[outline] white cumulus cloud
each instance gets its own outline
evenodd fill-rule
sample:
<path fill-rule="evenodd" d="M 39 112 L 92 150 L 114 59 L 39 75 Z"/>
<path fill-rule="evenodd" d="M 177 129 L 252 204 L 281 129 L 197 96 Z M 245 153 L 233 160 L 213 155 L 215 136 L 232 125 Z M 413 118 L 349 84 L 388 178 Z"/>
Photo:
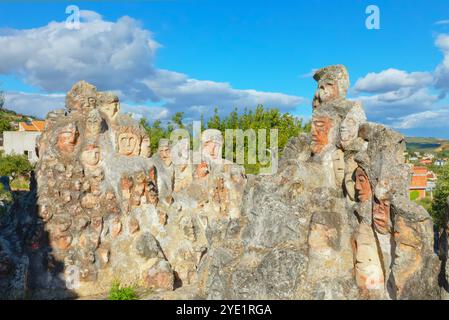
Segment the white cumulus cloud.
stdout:
<path fill-rule="evenodd" d="M 424 128 L 434 128 L 446 126 L 449 121 L 449 109 L 443 109 L 441 110 L 431 111 L 427 111 L 416 113 L 411 114 L 400 118 L 391 125 L 398 129 Z"/>
<path fill-rule="evenodd" d="M 432 74 L 429 72 L 413 72 L 409 73 L 404 71 L 392 68 L 376 73 L 368 73 L 365 77 L 358 79 L 354 86 L 355 90 L 360 92 L 375 93 L 383 93 L 398 90 L 404 88 L 421 88 L 431 84 L 433 80 Z"/>
<path fill-rule="evenodd" d="M 81 11 L 81 29 L 68 30 L 64 22 L 51 22 L 44 26 L 26 30 L 8 29 L 0 30 L 0 61 L 8 62 L 0 64 L 0 74 L 16 76 L 27 84 L 40 89 L 45 94 L 32 96 L 34 100 L 41 98 L 41 103 L 34 102 L 42 109 L 41 114 L 52 108 L 48 103 L 55 104 L 47 98 L 50 93 L 66 93 L 74 83 L 80 80 L 85 80 L 95 85 L 100 90 L 109 90 L 117 92 L 121 98 L 129 107 L 139 105 L 139 114 L 159 116 L 151 112 L 144 112 L 145 105 L 157 102 L 163 109 L 165 118 L 175 111 L 184 111 L 186 116 L 199 117 L 198 106 L 208 115 L 217 105 L 224 113 L 235 107 L 253 107 L 260 103 L 268 107 L 278 107 L 283 110 L 291 110 L 309 101 L 301 97 L 273 92 L 264 92 L 248 89 L 243 90 L 234 88 L 229 83 L 192 79 L 188 75 L 168 70 L 158 69 L 154 64 L 155 56 L 160 45 L 154 38 L 152 32 L 143 28 L 139 22 L 130 17 L 124 16 L 114 22 L 105 20 L 98 13 L 91 11 Z M 11 93 L 7 102 L 9 107 L 16 110 L 20 109 L 24 112 L 36 112 L 31 104 L 26 111 L 25 100 L 31 97 L 22 94 L 20 102 L 18 98 L 14 98 L 15 93 Z"/>

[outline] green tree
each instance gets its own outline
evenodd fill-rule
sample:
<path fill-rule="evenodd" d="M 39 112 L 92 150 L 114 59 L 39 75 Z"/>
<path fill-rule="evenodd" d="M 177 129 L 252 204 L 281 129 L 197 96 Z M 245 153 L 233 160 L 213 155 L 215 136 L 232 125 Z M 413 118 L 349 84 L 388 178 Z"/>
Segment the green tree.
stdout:
<path fill-rule="evenodd" d="M 148 124 L 147 120 L 142 118 L 140 121 L 141 126 L 145 129 L 150 139 L 150 141 L 152 153 L 155 153 L 157 150 L 159 142 L 160 139 L 169 137 L 171 131 L 170 130 L 166 128 L 165 129 L 160 125 L 162 124 L 160 120 L 155 120 L 151 126 Z"/>
<path fill-rule="evenodd" d="M 444 225 L 446 218 L 447 203 L 447 199 L 449 196 L 449 164 L 446 164 L 441 171 L 438 177 L 437 183 L 434 194 L 434 199 L 432 203 L 430 212 L 436 224 L 441 227 Z"/>
<path fill-rule="evenodd" d="M 4 131 L 8 131 L 12 130 L 12 127 L 10 121 L 8 119 L 1 117 L 0 118 L 0 133 Z"/>
<path fill-rule="evenodd" d="M 30 173 L 33 169 L 33 167 L 26 157 L 23 155 L 4 155 L 0 157 L 0 176 L 15 176 L 26 175 Z"/>
<path fill-rule="evenodd" d="M 173 123 L 177 125 L 177 127 L 182 129 L 186 127 L 184 126 L 183 122 L 183 119 L 184 113 L 182 112 L 176 112 L 172 117 L 171 119 Z"/>
<path fill-rule="evenodd" d="M 221 120 L 218 112 L 218 108 L 216 106 L 214 110 L 214 115 L 210 118 L 207 124 L 207 127 L 210 129 L 221 129 Z"/>
<path fill-rule="evenodd" d="M 297 136 L 302 132 L 310 132 L 310 122 L 303 124 L 302 119 L 288 113 L 281 113 L 279 109 L 275 108 L 266 108 L 262 105 L 258 105 L 255 109 L 244 108 L 244 112 L 239 114 L 236 107 L 227 115 L 223 117 L 219 116 L 218 108 L 214 108 L 214 112 L 207 122 L 204 126 L 204 115 L 200 114 L 201 120 L 201 130 L 210 129 L 219 129 L 224 134 L 226 129 L 240 129 L 244 131 L 249 129 L 253 129 L 257 132 L 258 129 L 266 129 L 266 136 L 267 146 L 271 146 L 270 135 L 270 129 L 278 129 L 278 146 L 281 153 L 286 144 L 291 137 Z M 192 125 L 185 126 L 183 122 L 184 112 L 177 112 L 172 117 L 170 122 L 163 128 L 161 121 L 157 120 L 150 126 L 145 119 L 141 119 L 141 124 L 146 130 L 151 142 L 152 152 L 156 151 L 160 139 L 165 138 L 169 138 L 171 133 L 175 127 L 188 129 L 192 133 Z M 259 163 L 245 166 L 248 173 L 257 173 L 260 167 Z M 246 155 L 248 151 L 248 142 L 245 138 L 244 151 Z"/>

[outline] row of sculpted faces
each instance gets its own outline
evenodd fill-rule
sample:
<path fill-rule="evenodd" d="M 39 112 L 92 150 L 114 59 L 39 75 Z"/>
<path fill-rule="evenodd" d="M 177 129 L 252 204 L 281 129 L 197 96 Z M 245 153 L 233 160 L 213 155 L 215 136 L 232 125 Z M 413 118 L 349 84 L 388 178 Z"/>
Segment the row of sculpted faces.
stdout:
<path fill-rule="evenodd" d="M 355 172 L 355 185 L 357 200 L 361 202 L 373 201 L 373 214 L 372 216 L 373 220 L 373 224 L 377 232 L 382 234 L 386 234 L 390 232 L 391 227 L 390 210 L 390 201 L 387 197 L 383 199 L 379 199 L 373 195 L 372 187 L 368 176 L 362 168 L 358 167 Z"/>
<path fill-rule="evenodd" d="M 178 140 L 173 147 L 169 139 L 160 139 L 158 147 L 158 153 L 159 157 L 167 167 L 172 165 L 172 163 L 177 166 L 184 168 L 188 165 L 193 163 L 192 154 L 190 147 L 190 143 L 189 139 L 186 138 Z M 209 163 L 218 163 L 223 160 L 222 155 L 223 140 L 221 132 L 215 129 L 209 129 L 202 132 L 201 147 L 201 161 L 197 166 L 197 168 L 202 168 Z"/>
<path fill-rule="evenodd" d="M 177 141 L 173 146 L 168 139 L 160 139 L 158 151 L 154 157 L 158 157 L 162 164 L 161 171 L 159 175 L 163 181 L 160 182 L 165 185 L 169 192 L 178 192 L 188 187 L 192 182 L 197 181 L 201 183 L 209 181 L 208 177 L 215 176 L 210 174 L 213 172 L 220 174 L 229 169 L 229 177 L 232 183 L 241 183 L 241 180 L 244 175 L 242 170 L 232 169 L 227 167 L 233 163 L 222 158 L 223 137 L 220 131 L 215 129 L 209 129 L 202 132 L 201 143 L 201 153 L 195 153 L 190 150 L 190 141 L 186 138 Z"/>
<path fill-rule="evenodd" d="M 117 96 L 108 92 L 97 92 L 95 87 L 83 81 L 81 81 L 74 85 L 67 95 L 66 103 L 69 114 L 78 119 L 81 117 L 84 121 L 85 129 L 85 138 L 95 139 L 108 128 L 111 128 L 115 135 L 115 141 L 117 153 L 126 156 L 141 156 L 147 158 L 151 156 L 151 152 L 150 139 L 143 129 L 134 125 L 130 126 L 121 124 L 120 109 L 120 104 Z M 65 155 L 73 153 L 80 136 L 76 123 L 71 123 L 60 129 L 58 136 L 58 141 L 57 146 L 60 152 Z"/>
<path fill-rule="evenodd" d="M 151 155 L 150 138 L 138 128 L 130 127 L 119 127 L 116 133 L 117 152 L 121 155 L 128 156 L 141 156 L 147 158 Z M 80 131 L 76 122 L 70 122 L 59 128 L 57 135 L 56 146 L 59 152 L 63 155 L 68 156 L 74 153 L 76 148 L 80 142 Z M 96 116 L 97 112 L 91 111 L 86 121 L 86 137 L 94 137 L 101 133 L 102 120 Z M 90 159 L 88 164 L 92 165 L 93 158 L 88 155 L 98 155 L 98 145 L 94 149 L 91 144 L 87 146 L 89 147 L 82 152 L 87 152 L 86 159 Z"/>
<path fill-rule="evenodd" d="M 147 158 L 151 155 L 150 142 L 149 138 L 145 136 L 141 138 L 135 133 L 127 129 L 127 130 L 118 134 L 118 150 L 120 155 L 131 156 L 141 156 Z M 75 123 L 70 123 L 63 127 L 62 127 L 57 139 L 57 147 L 60 152 L 65 155 L 72 155 L 80 141 L 79 137 L 80 134 Z M 83 165 L 89 168 L 95 167 L 100 162 L 100 147 L 94 143 L 88 143 L 83 149 L 81 153 L 80 159 Z"/>

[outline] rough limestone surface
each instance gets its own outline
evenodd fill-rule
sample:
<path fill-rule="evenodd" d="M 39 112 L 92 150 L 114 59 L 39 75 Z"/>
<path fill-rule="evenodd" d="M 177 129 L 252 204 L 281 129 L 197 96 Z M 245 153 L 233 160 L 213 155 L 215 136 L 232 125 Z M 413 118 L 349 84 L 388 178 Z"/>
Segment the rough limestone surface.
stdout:
<path fill-rule="evenodd" d="M 402 135 L 381 125 L 368 122 L 361 103 L 345 98 L 350 82 L 345 66 L 337 65 L 318 70 L 314 76 L 318 86 L 313 102 L 312 131 L 291 139 L 284 148 L 277 172 L 270 175 L 246 175 L 243 167 L 222 158 L 223 138 L 219 130 L 209 129 L 201 133 L 200 150 L 191 151 L 188 139 L 160 140 L 157 152 L 152 156 L 150 138 L 137 121 L 121 113 L 119 98 L 111 93 L 98 91 L 94 86 L 83 81 L 77 82 L 67 94 L 65 110 L 54 110 L 47 115 L 46 127 L 38 142 L 39 161 L 36 168 L 32 191 L 19 207 L 8 208 L 0 220 L 0 290 L 6 298 L 55 298 L 104 296 L 117 279 L 124 285 L 135 285 L 153 292 L 147 299 L 173 299 L 181 297 L 200 299 L 437 299 L 447 294 L 446 262 L 447 246 L 440 245 L 440 258 L 434 250 L 433 222 L 428 213 L 408 198 L 409 168 L 404 162 L 405 141 Z"/>

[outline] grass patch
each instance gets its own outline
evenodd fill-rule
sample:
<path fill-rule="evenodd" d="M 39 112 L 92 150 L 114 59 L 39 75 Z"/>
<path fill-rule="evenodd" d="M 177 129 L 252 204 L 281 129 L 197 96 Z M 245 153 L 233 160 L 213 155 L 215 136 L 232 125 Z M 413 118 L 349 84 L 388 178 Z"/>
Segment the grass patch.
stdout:
<path fill-rule="evenodd" d="M 129 287 L 123 287 L 121 286 L 119 281 L 114 281 L 110 290 L 108 298 L 110 300 L 136 300 L 138 299 L 138 295 L 136 292 L 135 288 L 131 286 Z"/>
<path fill-rule="evenodd" d="M 16 191 L 28 191 L 30 190 L 29 179 L 25 177 L 18 177 L 14 179 L 10 182 L 10 184 L 11 190 Z"/>

